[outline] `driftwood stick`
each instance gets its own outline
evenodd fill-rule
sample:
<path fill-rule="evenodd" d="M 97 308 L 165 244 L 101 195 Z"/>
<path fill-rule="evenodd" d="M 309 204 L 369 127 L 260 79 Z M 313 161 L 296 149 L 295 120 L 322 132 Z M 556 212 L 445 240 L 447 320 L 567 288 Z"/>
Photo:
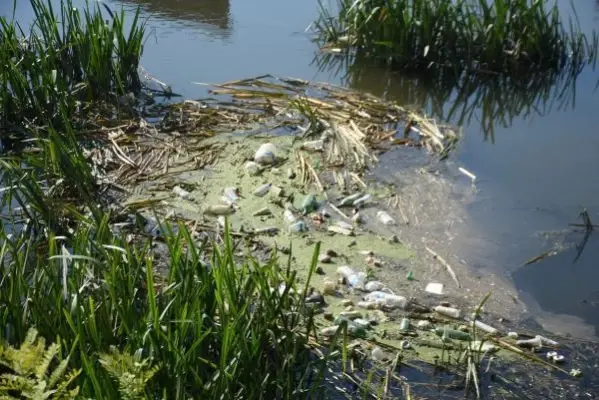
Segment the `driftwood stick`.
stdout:
<path fill-rule="evenodd" d="M 459 282 L 455 273 L 450 265 L 441 257 L 438 254 L 428 247 L 426 247 L 426 250 L 441 264 L 446 268 L 448 272 L 459 288 L 461 288 L 461 286 Z"/>

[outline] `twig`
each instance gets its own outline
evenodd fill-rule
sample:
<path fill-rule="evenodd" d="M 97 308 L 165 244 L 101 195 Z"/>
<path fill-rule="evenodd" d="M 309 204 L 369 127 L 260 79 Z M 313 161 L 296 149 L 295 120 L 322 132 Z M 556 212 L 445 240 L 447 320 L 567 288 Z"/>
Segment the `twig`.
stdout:
<path fill-rule="evenodd" d="M 448 272 L 459 288 L 461 288 L 461 286 L 459 282 L 455 273 L 450 265 L 441 257 L 438 254 L 428 247 L 426 247 L 426 250 L 446 268 Z"/>
<path fill-rule="evenodd" d="M 334 205 L 330 203 L 329 202 L 329 206 L 335 211 L 343 217 L 348 220 L 352 220 L 350 218 L 337 207 Z"/>

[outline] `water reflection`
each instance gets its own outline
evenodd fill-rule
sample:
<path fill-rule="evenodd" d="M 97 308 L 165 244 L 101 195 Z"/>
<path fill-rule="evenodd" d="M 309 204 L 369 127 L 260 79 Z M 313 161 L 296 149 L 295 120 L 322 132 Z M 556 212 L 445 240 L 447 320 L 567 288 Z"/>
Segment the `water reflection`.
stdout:
<path fill-rule="evenodd" d="M 140 6 L 143 11 L 148 13 L 157 15 L 161 19 L 174 20 L 185 23 L 191 24 L 195 24 L 199 23 L 205 25 L 204 29 L 210 31 L 211 34 L 222 37 L 229 37 L 232 29 L 232 21 L 229 0 L 120 0 L 121 3 Z"/>
<path fill-rule="evenodd" d="M 496 128 L 509 128 L 516 118 L 528 118 L 545 116 L 557 110 L 562 110 L 574 107 L 576 95 L 576 80 L 586 65 L 570 65 L 560 70 L 551 70 L 519 77 L 505 77 L 493 75 L 473 74 L 456 75 L 452 70 L 434 70 L 419 72 L 395 72 L 372 66 L 368 61 L 352 56 L 344 56 L 328 53 L 317 55 L 314 62 L 321 71 L 326 71 L 333 75 L 341 75 L 344 84 L 356 89 L 362 90 L 426 110 L 436 118 L 462 126 L 472 126 L 477 123 L 487 139 L 494 141 Z"/>

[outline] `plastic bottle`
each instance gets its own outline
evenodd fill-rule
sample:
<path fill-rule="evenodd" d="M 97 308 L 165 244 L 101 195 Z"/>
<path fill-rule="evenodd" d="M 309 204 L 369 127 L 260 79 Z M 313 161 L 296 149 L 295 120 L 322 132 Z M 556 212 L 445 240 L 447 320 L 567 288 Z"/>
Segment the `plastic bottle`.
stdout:
<path fill-rule="evenodd" d="M 175 194 L 181 198 L 184 199 L 191 199 L 191 193 L 185 190 L 179 186 L 175 186 L 172 190 L 174 194 Z"/>
<path fill-rule="evenodd" d="M 498 330 L 497 329 L 478 320 L 474 320 L 474 326 L 479 329 L 483 331 L 492 335 L 494 335 L 498 334 Z"/>
<path fill-rule="evenodd" d="M 254 191 L 254 195 L 260 197 L 262 197 L 266 195 L 269 191 L 272 185 L 273 184 L 268 183 L 261 186 Z"/>
<path fill-rule="evenodd" d="M 297 218 L 291 210 L 287 209 L 286 209 L 283 214 L 285 221 L 291 224 L 291 223 L 296 222 Z"/>
<path fill-rule="evenodd" d="M 410 326 L 410 320 L 407 318 L 402 318 L 401 322 L 400 323 L 400 331 L 408 331 Z"/>
<path fill-rule="evenodd" d="M 324 140 L 320 139 L 319 140 L 309 141 L 304 142 L 301 147 L 303 150 L 314 151 L 322 151 L 324 148 Z"/>
<path fill-rule="evenodd" d="M 366 301 L 373 301 L 382 306 L 392 309 L 398 308 L 403 309 L 407 308 L 408 302 L 405 297 L 379 291 L 374 291 L 365 296 L 364 299 Z"/>
<path fill-rule="evenodd" d="M 460 318 L 460 314 L 461 314 L 460 310 L 455 308 L 442 306 L 437 306 L 434 308 L 435 312 L 436 312 L 442 315 L 454 318 Z"/>
<path fill-rule="evenodd" d="M 367 194 L 357 199 L 353 202 L 353 206 L 358 207 L 363 205 L 371 199 L 373 197 L 369 194 Z"/>
<path fill-rule="evenodd" d="M 342 266 L 337 269 L 337 273 L 345 278 L 349 285 L 355 288 L 359 289 L 363 289 L 365 284 L 366 276 L 365 272 L 356 272 L 351 268 L 347 266 Z"/>
<path fill-rule="evenodd" d="M 531 339 L 525 340 L 517 340 L 517 345 L 521 347 L 532 348 L 537 348 L 542 347 L 542 341 L 539 336 L 536 337 Z"/>

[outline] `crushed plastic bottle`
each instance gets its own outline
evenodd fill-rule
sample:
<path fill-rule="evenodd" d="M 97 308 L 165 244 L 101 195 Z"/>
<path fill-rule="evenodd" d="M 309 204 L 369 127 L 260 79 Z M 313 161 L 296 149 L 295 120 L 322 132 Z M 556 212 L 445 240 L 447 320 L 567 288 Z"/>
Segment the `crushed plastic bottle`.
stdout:
<path fill-rule="evenodd" d="M 337 274 L 344 277 L 348 284 L 352 287 L 358 289 L 363 289 L 365 284 L 366 276 L 365 272 L 355 272 L 351 267 L 347 266 L 341 266 L 337 268 Z"/>
<path fill-rule="evenodd" d="M 368 292 L 379 291 L 383 289 L 384 287 L 383 283 L 379 281 L 370 281 L 366 283 L 364 289 Z"/>
<path fill-rule="evenodd" d="M 191 199 L 191 193 L 185 190 L 179 186 L 175 186 L 172 190 L 174 194 L 181 198 L 181 199 L 188 200 L 186 199 Z"/>
<path fill-rule="evenodd" d="M 253 194 L 256 196 L 261 197 L 265 196 L 269 191 L 270 190 L 272 185 L 271 183 L 267 183 L 267 184 L 262 185 L 255 190 Z"/>

